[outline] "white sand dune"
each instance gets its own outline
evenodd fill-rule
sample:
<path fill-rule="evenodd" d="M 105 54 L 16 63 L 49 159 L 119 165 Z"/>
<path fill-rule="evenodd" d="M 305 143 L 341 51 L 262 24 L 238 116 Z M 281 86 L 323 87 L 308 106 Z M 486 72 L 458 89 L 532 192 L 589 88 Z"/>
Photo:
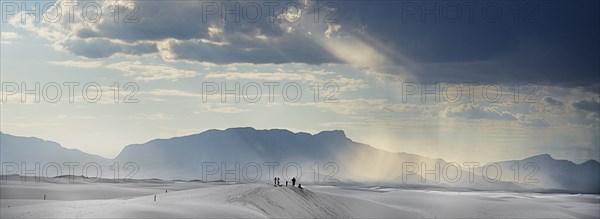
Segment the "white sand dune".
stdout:
<path fill-rule="evenodd" d="M 160 183 L 156 182 L 64 184 L 42 182 L 40 183 L 11 181 L 0 185 L 0 217 L 5 218 L 93 218 L 101 217 L 123 218 L 235 218 L 239 217 L 248 218 L 403 218 L 469 217 L 484 218 L 508 217 L 541 218 L 581 218 L 600 217 L 600 197 L 596 195 L 563 195 L 520 193 L 482 192 L 457 192 L 381 189 L 360 189 L 331 186 L 309 186 L 302 190 L 291 187 L 276 187 L 266 184 L 238 184 L 187 182 L 183 183 Z M 45 193 L 48 200 L 42 200 Z"/>
<path fill-rule="evenodd" d="M 513 193 L 499 192 L 473 192 L 412 190 L 374 189 L 370 191 L 365 190 L 345 189 L 332 186 L 330 187 L 317 187 L 312 189 L 321 192 L 330 193 L 362 199 L 371 200 L 385 205 L 408 209 L 421 217 L 428 218 L 596 218 L 600 217 L 600 196 L 596 195 L 566 194 Z"/>

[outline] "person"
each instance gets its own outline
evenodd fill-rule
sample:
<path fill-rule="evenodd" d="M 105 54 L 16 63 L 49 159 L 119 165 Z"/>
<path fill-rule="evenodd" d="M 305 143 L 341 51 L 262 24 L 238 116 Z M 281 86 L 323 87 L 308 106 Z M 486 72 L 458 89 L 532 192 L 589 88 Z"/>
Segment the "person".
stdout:
<path fill-rule="evenodd" d="M 274 186 L 276 186 L 277 182 L 277 177 L 275 177 L 274 180 Z"/>
<path fill-rule="evenodd" d="M 296 179 L 294 178 L 296 177 L 292 178 L 292 186 L 295 186 Z"/>
<path fill-rule="evenodd" d="M 288 181 L 286 179 L 286 188 L 288 185 Z"/>
<path fill-rule="evenodd" d="M 300 189 L 304 189 L 301 187 L 301 184 L 299 184 L 298 188 Z"/>

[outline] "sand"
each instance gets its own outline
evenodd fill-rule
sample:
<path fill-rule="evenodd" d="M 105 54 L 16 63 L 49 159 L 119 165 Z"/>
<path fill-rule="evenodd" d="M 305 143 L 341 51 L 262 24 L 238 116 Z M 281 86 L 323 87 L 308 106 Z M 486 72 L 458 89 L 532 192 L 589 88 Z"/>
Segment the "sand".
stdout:
<path fill-rule="evenodd" d="M 142 180 L 126 183 L 103 182 L 97 183 L 89 183 L 77 178 L 77 183 L 23 182 L 15 179 L 11 179 L 0 185 L 0 217 L 6 218 L 150 218 L 335 218 L 492 218 L 600 218 L 600 195 L 491 192 L 466 192 L 419 190 L 367 187 L 308 185 L 301 189 L 290 187 L 275 187 L 266 183 L 254 183 L 250 184 L 215 182 L 210 183 L 196 182 L 177 182 L 157 180 Z"/>

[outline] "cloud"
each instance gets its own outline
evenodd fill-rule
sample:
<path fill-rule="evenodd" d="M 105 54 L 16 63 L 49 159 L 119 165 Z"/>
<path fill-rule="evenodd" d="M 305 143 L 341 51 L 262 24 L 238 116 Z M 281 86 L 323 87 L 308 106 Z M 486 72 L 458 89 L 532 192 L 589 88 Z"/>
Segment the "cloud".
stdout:
<path fill-rule="evenodd" d="M 228 72 L 224 73 L 210 73 L 205 75 L 205 79 L 225 79 L 230 80 L 245 79 L 254 80 L 277 81 L 281 81 L 285 80 L 296 81 L 311 81 L 316 79 L 315 75 L 309 74 L 285 72 L 274 72 L 270 73 L 264 72 Z"/>
<path fill-rule="evenodd" d="M 586 119 L 598 122 L 600 122 L 600 113 L 596 112 L 591 112 L 586 115 Z M 598 125 L 598 123 L 595 124 Z"/>
<path fill-rule="evenodd" d="M 388 100 L 380 99 L 349 99 L 345 100 L 340 100 L 336 103 L 316 103 L 294 104 L 291 105 L 298 105 L 311 106 L 331 111 L 339 114 L 348 115 L 368 115 L 375 114 L 382 111 L 387 111 L 391 109 L 391 105 Z"/>
<path fill-rule="evenodd" d="M 523 126 L 538 127 L 549 127 L 550 125 L 545 119 L 541 118 L 537 118 L 519 113 L 514 117 L 516 117 L 519 124 Z"/>
<path fill-rule="evenodd" d="M 386 48 L 391 52 L 384 52 L 393 63 L 401 63 L 405 59 L 395 54 L 401 54 L 411 59 L 416 67 L 411 69 L 410 73 L 416 80 L 431 82 L 488 81 L 503 82 L 518 82 L 529 81 L 572 86 L 578 84 L 592 85 L 598 83 L 600 67 L 596 64 L 600 56 L 600 29 L 596 28 L 600 22 L 599 14 L 592 9 L 600 6 L 600 2 L 580 2 L 564 7 L 561 3 L 551 1 L 531 3 L 527 6 L 540 10 L 526 22 L 511 20 L 511 16 L 503 14 L 498 21 L 490 22 L 485 16 L 486 5 L 494 4 L 504 12 L 509 12 L 514 5 L 508 2 L 476 2 L 474 6 L 475 16 L 463 16 L 469 13 L 466 5 L 474 2 L 425 2 L 421 3 L 400 1 L 393 3 L 379 3 L 351 1 L 340 5 L 342 31 L 358 37 L 362 33 L 377 42 L 383 43 L 385 47 L 375 47 L 381 51 Z M 458 21 L 449 21 L 443 9 L 456 4 L 463 14 Z M 412 4 L 414 11 L 409 14 L 409 4 Z M 401 74 L 402 72 L 387 71 L 391 74 Z M 366 40 L 371 45 L 375 45 L 372 41 Z M 436 3 L 440 11 L 435 11 Z"/>
<path fill-rule="evenodd" d="M 22 101 L 22 96 L 20 92 L 13 93 L 9 90 L 6 88 L 2 88 L 7 90 L 8 91 L 0 90 L 0 102 L 2 102 L 2 104 L 12 103 L 27 104 L 31 104 L 35 103 L 35 99 L 33 97 L 27 98 L 26 96 L 26 101 Z"/>
<path fill-rule="evenodd" d="M 13 41 L 21 38 L 21 37 L 18 33 L 14 32 L 6 32 L 2 31 L 1 33 L 0 31 L 0 43 L 5 44 L 12 44 Z"/>
<path fill-rule="evenodd" d="M 59 26 L 55 23 L 45 23 L 45 19 L 42 19 L 42 22 L 36 22 L 36 19 L 34 15 L 25 13 L 24 11 L 19 12 L 11 18 L 9 17 L 8 23 L 15 27 L 19 28 L 35 33 L 39 37 L 52 41 L 57 42 L 65 39 L 68 35 L 68 30 L 65 30 Z M 46 12 L 47 14 L 50 10 Z"/>
<path fill-rule="evenodd" d="M 165 96 L 184 97 L 202 97 L 202 95 L 200 94 L 190 92 L 186 91 L 169 89 L 154 89 L 154 90 L 142 93 L 147 94 L 159 96 Z"/>
<path fill-rule="evenodd" d="M 157 113 L 151 114 L 139 113 L 132 117 L 133 118 L 141 120 L 163 120 L 171 118 L 171 117 L 166 115 L 163 113 Z"/>
<path fill-rule="evenodd" d="M 9 40 L 20 39 L 21 37 L 18 33 L 12 32 L 6 32 L 2 31 L 1 33 L 0 31 L 0 38 L 3 40 Z"/>
<path fill-rule="evenodd" d="M 583 92 L 590 92 L 596 94 L 600 94 L 600 83 L 597 84 L 588 86 L 577 87 L 575 90 Z"/>
<path fill-rule="evenodd" d="M 555 99 L 549 96 L 546 96 L 542 98 L 542 102 L 547 105 L 554 106 L 562 106 L 565 104 L 562 101 Z"/>
<path fill-rule="evenodd" d="M 336 78 L 323 80 L 327 82 L 335 84 L 340 92 L 354 91 L 368 88 L 369 86 L 365 81 L 361 79 L 349 78 L 338 75 Z"/>
<path fill-rule="evenodd" d="M 450 106 L 440 113 L 442 116 L 448 118 L 458 118 L 472 120 L 480 120 L 503 121 L 508 121 L 523 127 L 540 128 L 545 128 L 551 126 L 551 124 L 543 115 L 535 114 L 529 114 L 517 113 L 506 111 L 502 111 L 494 106 L 485 106 L 475 103 L 470 103 L 466 104 L 461 104 L 454 106 Z"/>
<path fill-rule="evenodd" d="M 178 69 L 170 66 L 164 65 L 152 65 L 144 64 L 138 61 L 129 62 L 128 61 L 124 62 L 120 62 L 107 65 L 106 68 L 117 70 L 123 72 L 127 76 L 133 77 L 137 80 L 147 81 L 166 80 L 171 80 L 173 81 L 178 79 L 195 77 L 197 74 L 195 71 Z"/>
<path fill-rule="evenodd" d="M 187 2 L 153 1 L 129 1 L 136 5 L 137 10 L 135 15 L 137 22 L 132 23 L 114 22 L 112 15 L 105 15 L 98 23 L 88 23 L 82 22 L 73 24 L 51 25 L 55 29 L 70 33 L 60 46 L 77 55 L 91 58 L 106 57 L 121 53 L 134 55 L 152 53 L 159 53 L 164 59 L 197 61 L 224 64 L 241 62 L 256 63 L 318 63 L 339 62 L 318 45 L 306 34 L 298 34 L 303 24 L 290 22 L 290 17 L 298 16 L 299 11 L 285 10 L 281 3 L 275 3 L 280 7 L 274 7 L 274 11 L 268 11 L 263 6 L 274 3 L 265 1 L 251 2 L 260 6 L 263 12 L 256 21 L 248 21 L 246 16 L 223 21 L 221 12 L 213 16 L 208 16 L 204 10 L 207 4 L 213 4 L 220 9 L 225 7 L 232 8 L 250 4 L 245 1 L 228 1 L 206 2 L 191 1 Z M 113 4 L 103 1 L 96 2 L 109 12 Z M 99 43 L 105 45 L 101 50 L 95 49 Z M 307 15 L 300 19 L 307 20 L 313 17 Z M 322 23 L 315 26 L 326 26 Z M 302 4 L 296 4 L 303 9 Z M 63 2 L 59 0 L 58 5 Z"/>
<path fill-rule="evenodd" d="M 210 62 L 219 64 L 242 63 L 255 63 L 257 64 L 270 63 L 280 64 L 285 63 L 306 63 L 311 64 L 334 63 L 340 63 L 338 59 L 332 56 L 323 48 L 304 36 L 291 35 L 279 39 L 259 40 L 252 36 L 241 37 L 233 39 L 225 45 L 220 45 L 197 39 L 187 40 L 167 39 L 160 41 L 157 45 L 159 53 L 164 60 L 181 60 L 205 62 Z"/>
<path fill-rule="evenodd" d="M 475 81 L 514 82 L 525 81 L 542 82 L 564 86 L 595 86 L 600 79 L 597 61 L 600 57 L 599 14 L 595 12 L 600 3 L 592 1 L 577 2 L 566 6 L 554 1 L 532 2 L 530 6 L 544 11 L 518 21 L 504 12 L 497 22 L 481 15 L 489 2 L 476 2 L 473 8 L 475 17 L 467 16 L 466 2 L 426 2 L 422 4 L 440 4 L 438 13 L 430 13 L 419 3 L 414 14 L 406 14 L 406 2 L 335 1 L 333 5 L 314 7 L 314 1 L 293 1 L 298 8 L 283 7 L 289 2 L 274 2 L 279 5 L 272 11 L 263 7 L 271 1 L 215 1 L 216 13 L 207 15 L 205 1 L 138 1 L 129 1 L 137 7 L 121 7 L 123 14 L 135 14 L 131 22 L 115 22 L 113 13 L 106 13 L 96 22 L 86 22 L 79 13 L 75 13 L 75 23 L 65 16 L 58 22 L 35 23 L 27 14 L 27 22 L 21 23 L 20 15 L 15 16 L 10 23 L 54 42 L 54 48 L 89 58 L 103 58 L 121 54 L 135 56 L 151 54 L 159 56 L 166 60 L 182 60 L 220 64 L 243 63 L 305 63 L 310 64 L 345 63 L 368 72 L 425 82 L 452 82 Z M 255 21 L 247 14 L 223 15 L 223 7 L 244 9 L 249 4 L 256 4 L 263 9 Z M 458 20 L 449 19 L 443 11 L 450 4 L 458 4 L 465 15 Z M 112 3 L 105 1 L 86 1 L 85 4 L 98 3 L 105 12 L 111 12 Z M 510 2 L 498 2 L 497 6 L 508 13 L 515 6 Z M 47 13 L 54 13 L 68 0 L 59 0 Z M 315 22 L 316 12 L 322 16 Z"/>
<path fill-rule="evenodd" d="M 200 106 L 201 112 L 197 112 L 197 113 L 208 112 L 222 113 L 227 114 L 231 114 L 242 113 L 251 111 L 250 109 L 246 108 L 242 108 L 233 106 L 229 104 L 223 103 L 205 103 Z"/>
<path fill-rule="evenodd" d="M 359 116 L 363 116 L 371 118 L 386 118 L 390 117 L 398 118 L 413 117 L 423 115 L 427 116 L 431 115 L 429 112 L 432 107 L 423 105 L 407 104 L 395 104 L 385 99 L 371 99 L 357 98 L 355 99 L 341 99 L 336 102 L 318 103 L 288 103 L 292 106 L 314 107 L 318 109 L 330 111 L 340 115 Z"/>
<path fill-rule="evenodd" d="M 110 57 L 117 54 L 134 55 L 141 55 L 155 53 L 158 51 L 154 42 L 146 42 L 126 43 L 115 40 L 98 38 L 92 38 L 90 39 L 68 39 L 57 44 L 57 47 L 77 55 L 89 58 L 103 58 Z"/>
<path fill-rule="evenodd" d="M 49 64 L 56 65 L 71 67 L 78 68 L 97 68 L 102 66 L 104 62 L 100 61 L 81 61 L 67 60 L 65 61 L 52 61 L 48 62 Z"/>
<path fill-rule="evenodd" d="M 291 69 L 278 68 L 273 72 L 258 72 L 254 71 L 242 72 L 224 72 L 220 73 L 218 72 L 209 73 L 204 76 L 205 79 L 247 80 L 274 81 L 299 81 L 309 83 L 312 85 L 315 83 L 320 83 L 320 86 L 328 85 L 328 89 L 336 89 L 334 92 L 341 92 L 361 90 L 369 87 L 367 83 L 362 79 L 350 78 L 340 75 L 336 75 L 335 72 L 323 70 L 313 70 L 308 66 L 304 65 L 300 65 L 300 69 L 293 68 Z"/>
<path fill-rule="evenodd" d="M 469 103 L 467 104 L 460 104 L 456 106 L 450 106 L 445 109 L 442 113 L 444 117 L 451 118 L 456 117 L 468 119 L 477 119 L 496 120 L 513 121 L 516 119 L 515 116 L 508 112 L 500 111 L 496 108 L 491 106 L 484 106 L 474 103 Z"/>
<path fill-rule="evenodd" d="M 221 95 L 207 95 L 203 97 L 202 93 L 197 93 L 188 91 L 173 89 L 154 89 L 150 91 L 148 91 L 140 92 L 140 94 L 157 96 L 158 97 L 173 97 L 192 98 L 196 98 L 198 102 L 199 101 L 205 101 L 209 103 L 221 103 L 222 99 L 221 100 Z M 153 100 L 157 101 L 165 101 L 169 99 L 158 98 Z"/>
<path fill-rule="evenodd" d="M 55 42 L 54 48 L 88 58 L 104 58 L 120 54 L 131 55 L 157 54 L 166 60 L 183 60 L 221 64 L 242 63 L 300 63 L 315 64 L 347 62 L 358 67 L 377 67 L 386 57 L 370 44 L 350 35 L 342 36 L 342 25 L 314 20 L 314 13 L 331 13 L 338 9 L 330 7 L 317 7 L 315 12 L 311 1 L 293 2 L 295 7 L 288 7 L 283 3 L 277 3 L 273 11 L 263 9 L 257 21 L 248 21 L 246 15 L 240 20 L 224 20 L 220 13 L 214 16 L 208 16 L 203 13 L 205 2 L 131 1 L 137 6 L 136 21 L 132 23 L 114 22 L 114 18 L 107 12 L 97 23 L 85 22 L 81 14 L 75 13 L 74 18 L 76 22 L 68 21 L 70 17 L 64 17 L 58 22 L 52 23 L 48 22 L 34 23 L 32 17 L 24 23 L 20 23 L 20 16 L 15 16 L 11 24 L 36 33 L 40 36 Z M 249 2 L 243 1 L 216 2 L 218 7 L 244 7 Z M 86 1 L 85 4 L 100 4 L 102 11 L 109 11 L 113 5 L 104 1 Z M 60 0 L 45 13 L 52 14 L 65 5 L 66 0 Z M 267 1 L 250 2 L 262 6 L 274 3 Z M 122 13 L 133 12 L 130 8 Z"/>
<path fill-rule="evenodd" d="M 358 39 L 350 38 L 333 38 L 331 39 L 327 39 L 320 41 L 321 45 L 329 51 L 334 56 L 343 61 L 358 68 L 363 68 L 381 70 L 385 67 L 391 65 L 390 61 L 386 55 L 381 53 L 381 51 L 374 47 Z"/>
<path fill-rule="evenodd" d="M 590 97 L 573 101 L 568 104 L 568 108 L 575 110 L 578 116 L 575 122 L 581 124 L 593 127 L 600 127 L 600 97 L 596 96 L 594 97 Z"/>
<path fill-rule="evenodd" d="M 592 112 L 596 112 L 596 113 L 600 112 L 600 98 L 589 98 L 587 99 L 574 101 L 570 103 L 570 107 L 573 109 L 584 111 Z"/>

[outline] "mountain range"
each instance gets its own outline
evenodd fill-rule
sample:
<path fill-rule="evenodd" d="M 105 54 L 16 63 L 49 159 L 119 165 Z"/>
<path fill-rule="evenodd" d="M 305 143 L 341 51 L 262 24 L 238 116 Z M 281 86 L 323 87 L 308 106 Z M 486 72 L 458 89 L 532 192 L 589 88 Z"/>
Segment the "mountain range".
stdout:
<path fill-rule="evenodd" d="M 398 186 L 453 188 L 459 189 L 523 191 L 549 191 L 579 193 L 600 193 L 600 162 L 593 160 L 578 164 L 565 160 L 557 160 L 546 154 L 539 155 L 519 160 L 502 161 L 489 164 L 474 164 L 458 163 L 406 153 L 394 153 L 378 149 L 368 145 L 352 141 L 340 130 L 328 131 L 312 134 L 300 132 L 296 133 L 284 129 L 257 130 L 253 128 L 231 128 L 224 130 L 210 130 L 197 134 L 167 139 L 157 139 L 141 144 L 127 145 L 115 159 L 109 159 L 72 149 L 61 147 L 58 143 L 31 137 L 19 137 L 0 132 L 0 159 L 2 163 L 2 174 L 22 174 L 21 170 L 33 169 L 36 162 L 40 164 L 39 170 L 47 175 L 66 175 L 69 167 L 64 162 L 78 162 L 74 175 L 85 174 L 84 170 L 93 170 L 93 176 L 98 176 L 98 167 L 102 176 L 145 178 L 256 181 L 272 182 L 273 177 L 281 177 L 283 181 L 296 177 L 306 183 L 357 183 Z M 58 171 L 57 166 L 63 169 Z"/>

